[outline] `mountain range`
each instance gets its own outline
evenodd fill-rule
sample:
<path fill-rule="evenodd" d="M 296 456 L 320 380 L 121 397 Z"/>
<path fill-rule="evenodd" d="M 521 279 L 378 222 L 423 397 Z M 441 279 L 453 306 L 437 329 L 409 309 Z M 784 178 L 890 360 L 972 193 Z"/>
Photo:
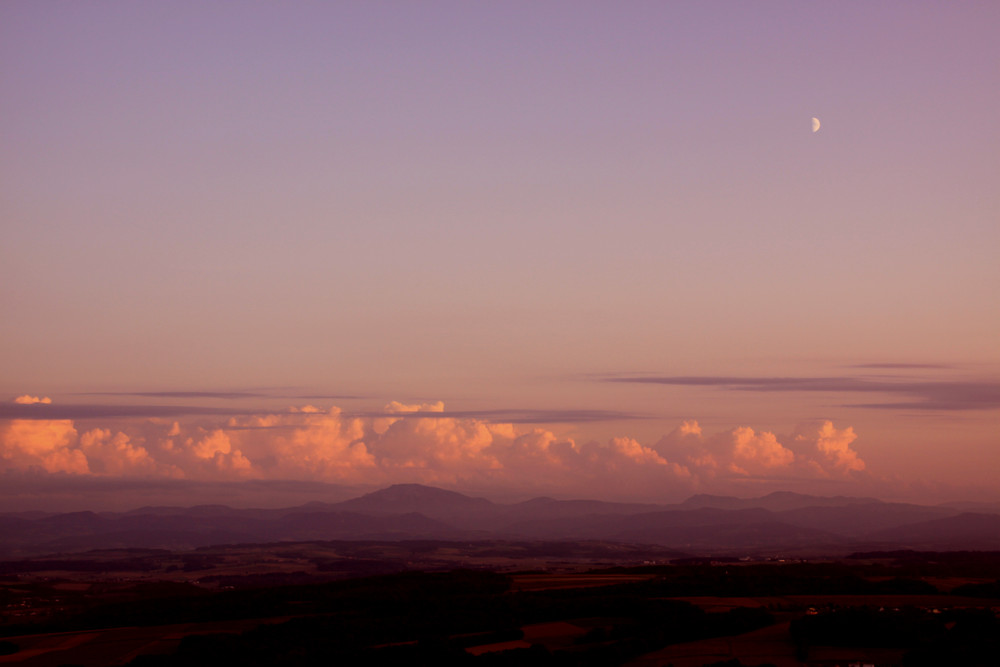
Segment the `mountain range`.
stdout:
<path fill-rule="evenodd" d="M 541 498 L 506 505 L 438 488 L 403 483 L 338 503 L 313 502 L 284 509 L 237 509 L 222 505 L 184 507 L 145 507 L 125 512 L 78 512 L 58 514 L 0 514 L 0 559 L 111 548 L 158 548 L 181 550 L 220 544 L 318 540 L 588 540 L 657 545 L 703 555 L 835 555 L 858 551 L 911 549 L 934 550 L 1000 550 L 1000 508 L 976 507 L 975 513 L 960 504 L 930 506 L 884 502 L 874 498 L 828 497 L 779 492 L 756 498 L 698 495 L 678 504 L 666 505 Z"/>

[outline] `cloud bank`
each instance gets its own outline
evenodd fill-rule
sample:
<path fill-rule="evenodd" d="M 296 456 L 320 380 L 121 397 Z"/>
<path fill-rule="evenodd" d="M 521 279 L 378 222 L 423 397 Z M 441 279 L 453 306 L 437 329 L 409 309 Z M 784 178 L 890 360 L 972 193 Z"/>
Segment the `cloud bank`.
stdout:
<path fill-rule="evenodd" d="M 805 424 L 786 436 L 742 426 L 707 435 L 695 420 L 684 421 L 656 443 L 643 443 L 624 435 L 604 441 L 579 442 L 543 425 L 494 420 L 446 411 L 442 402 L 417 405 L 392 402 L 381 412 L 351 416 L 336 407 L 322 409 L 309 405 L 266 414 L 240 414 L 216 418 L 216 423 L 193 423 L 161 416 L 121 421 L 112 426 L 83 429 L 73 419 L 11 419 L 0 422 L 0 472 L 211 481 L 238 480 L 296 480 L 350 484 L 385 484 L 405 482 L 498 489 L 529 493 L 572 493 L 621 497 L 667 498 L 743 480 L 852 480 L 867 474 L 866 465 L 852 445 L 858 437 L 850 427 L 839 428 L 829 421 Z"/>

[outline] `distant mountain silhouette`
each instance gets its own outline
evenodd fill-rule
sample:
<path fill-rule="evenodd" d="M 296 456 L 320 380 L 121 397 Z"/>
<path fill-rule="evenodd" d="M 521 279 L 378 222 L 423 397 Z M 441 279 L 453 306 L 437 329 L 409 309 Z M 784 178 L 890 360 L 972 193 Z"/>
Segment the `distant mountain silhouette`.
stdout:
<path fill-rule="evenodd" d="M 957 513 L 940 507 L 931 507 L 897 503 L 884 503 L 876 501 L 870 503 L 835 506 L 810 506 L 776 512 L 776 516 L 781 522 L 800 527 L 808 527 L 850 537 L 859 537 L 869 533 L 907 524 L 953 516 Z"/>
<path fill-rule="evenodd" d="M 810 507 L 838 507 L 858 505 L 878 504 L 883 501 L 873 498 L 863 498 L 839 496 L 829 497 L 814 496 L 790 492 L 779 491 L 760 497 L 747 499 L 728 496 L 716 496 L 704 494 L 698 494 L 684 501 L 681 505 L 685 507 L 712 507 L 722 509 L 735 509 L 760 508 L 776 511 L 792 510 Z"/>
<path fill-rule="evenodd" d="M 370 493 L 354 499 L 334 504 L 333 507 L 343 510 L 373 513 L 395 514 L 417 512 L 430 516 L 450 516 L 467 514 L 471 512 L 488 512 L 497 507 L 490 501 L 483 498 L 474 498 L 455 492 L 418 484 L 397 484 L 384 489 Z"/>
<path fill-rule="evenodd" d="M 695 494 L 681 503 L 681 507 L 691 509 L 708 507 L 719 509 L 735 509 L 745 507 L 748 500 L 730 496 L 722 496 L 707 494 Z"/>
<path fill-rule="evenodd" d="M 756 498 L 698 495 L 676 505 L 607 502 L 587 499 L 563 500 L 541 497 L 518 503 L 504 504 L 420 484 L 399 484 L 340 503 L 313 502 L 285 509 L 236 509 L 217 504 L 191 507 L 146 507 L 126 512 L 0 515 L 0 558 L 12 558 L 110 547 L 190 549 L 217 544 L 308 540 L 503 539 L 556 540 L 593 540 L 652 545 L 710 555 L 776 553 L 845 553 L 873 548 L 954 550 L 965 549 L 1000 549 L 1000 513 L 963 513 L 959 506 L 925 506 L 901 503 L 886 503 L 873 498 L 825 497 L 779 492 Z"/>
<path fill-rule="evenodd" d="M 653 504 L 627 503 L 620 503 L 591 500 L 566 500 L 562 501 L 545 497 L 541 497 L 510 506 L 506 508 L 507 515 L 512 517 L 525 515 L 540 519 L 550 519 L 584 516 L 594 514 L 606 514 L 611 515 L 634 514 L 660 510 L 664 507 Z"/>
<path fill-rule="evenodd" d="M 1000 502 L 985 502 L 963 501 L 955 501 L 957 502 L 942 503 L 941 507 L 960 510 L 964 512 L 1000 514 Z"/>
<path fill-rule="evenodd" d="M 125 515 L 161 515 L 166 516 L 173 515 L 196 516 L 225 516 L 232 515 L 240 511 L 224 505 L 213 504 L 215 505 L 199 505 L 187 508 L 166 506 L 144 507 L 122 513 Z"/>

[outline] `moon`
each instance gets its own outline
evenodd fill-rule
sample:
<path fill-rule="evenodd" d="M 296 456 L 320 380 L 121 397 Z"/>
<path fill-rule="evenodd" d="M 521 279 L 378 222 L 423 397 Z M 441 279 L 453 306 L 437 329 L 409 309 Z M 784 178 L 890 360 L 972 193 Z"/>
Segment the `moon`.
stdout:
<path fill-rule="evenodd" d="M 814 117 L 811 119 L 812 125 L 812 131 L 813 133 L 817 132 L 820 128 L 821 124 L 818 118 Z"/>

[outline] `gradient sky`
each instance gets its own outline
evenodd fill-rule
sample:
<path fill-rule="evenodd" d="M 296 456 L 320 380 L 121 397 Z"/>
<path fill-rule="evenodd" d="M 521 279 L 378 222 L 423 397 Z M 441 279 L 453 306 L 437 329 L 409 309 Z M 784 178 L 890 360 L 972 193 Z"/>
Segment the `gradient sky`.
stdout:
<path fill-rule="evenodd" d="M 1000 130 L 1000 4 L 987 2 L 791 2 L 65 3 L 9 1 L 0 5 L 0 438 L 0 470 L 8 490 L 37 482 L 35 496 L 8 495 L 7 507 L 39 506 L 50 486 L 85 480 L 297 480 L 362 485 L 417 481 L 485 493 L 579 495 L 671 501 L 699 491 L 755 495 L 777 489 L 935 500 L 1000 496 Z M 436 418 L 390 417 L 416 409 L 442 411 Z"/>

